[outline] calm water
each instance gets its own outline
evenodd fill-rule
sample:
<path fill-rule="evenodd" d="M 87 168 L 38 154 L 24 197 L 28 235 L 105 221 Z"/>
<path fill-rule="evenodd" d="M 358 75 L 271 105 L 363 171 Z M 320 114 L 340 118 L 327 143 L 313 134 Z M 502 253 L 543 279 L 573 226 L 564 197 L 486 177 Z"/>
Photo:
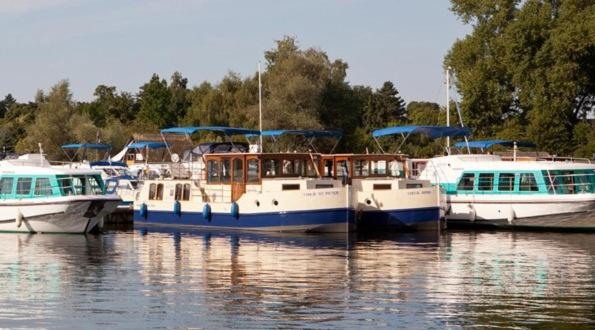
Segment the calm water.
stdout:
<path fill-rule="evenodd" d="M 446 232 L 442 234 L 403 234 L 355 236 L 292 235 L 187 231 L 177 232 L 138 230 L 112 231 L 98 236 L 1 234 L 3 252 L 0 256 L 0 327 L 123 328 L 258 328 L 375 328 L 512 327 L 554 326 L 571 329 L 595 327 L 595 235 L 577 234 L 492 232 Z"/>

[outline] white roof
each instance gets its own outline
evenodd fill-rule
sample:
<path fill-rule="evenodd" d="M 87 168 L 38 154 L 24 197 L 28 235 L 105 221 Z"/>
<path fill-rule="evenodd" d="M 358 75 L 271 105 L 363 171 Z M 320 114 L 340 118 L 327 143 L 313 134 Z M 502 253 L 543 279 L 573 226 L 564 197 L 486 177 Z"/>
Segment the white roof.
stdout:
<path fill-rule="evenodd" d="M 0 161 L 0 174 L 38 175 L 93 175 L 100 174 L 100 171 L 89 169 L 73 169 L 69 168 L 52 166 L 41 154 L 25 154 L 16 159 L 13 159 Z"/>
<path fill-rule="evenodd" d="M 595 164 L 571 162 L 549 161 L 503 161 L 498 155 L 475 155 L 453 155 L 433 158 L 429 161 L 437 165 L 450 166 L 454 170 L 458 169 L 471 170 L 484 170 L 488 171 L 503 170 L 565 170 L 588 169 L 595 169 Z"/>

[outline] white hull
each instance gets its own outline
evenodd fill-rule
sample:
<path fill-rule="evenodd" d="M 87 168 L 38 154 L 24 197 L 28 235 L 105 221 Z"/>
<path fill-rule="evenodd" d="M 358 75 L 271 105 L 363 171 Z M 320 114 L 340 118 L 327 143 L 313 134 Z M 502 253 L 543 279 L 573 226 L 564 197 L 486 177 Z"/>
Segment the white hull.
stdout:
<path fill-rule="evenodd" d="M 110 196 L 103 198 L 68 197 L 48 199 L 3 201 L 0 205 L 0 232 L 46 233 L 88 233 L 100 224 L 103 218 L 114 211 L 120 200 Z"/>
<path fill-rule="evenodd" d="M 579 195 L 539 196 L 534 195 L 525 197 L 517 195 L 457 196 L 449 196 L 449 200 L 450 208 L 446 216 L 448 220 L 463 220 L 472 222 L 486 220 L 505 220 L 511 224 L 521 225 L 524 219 L 569 214 L 589 212 L 595 208 L 595 194 L 583 194 Z"/>

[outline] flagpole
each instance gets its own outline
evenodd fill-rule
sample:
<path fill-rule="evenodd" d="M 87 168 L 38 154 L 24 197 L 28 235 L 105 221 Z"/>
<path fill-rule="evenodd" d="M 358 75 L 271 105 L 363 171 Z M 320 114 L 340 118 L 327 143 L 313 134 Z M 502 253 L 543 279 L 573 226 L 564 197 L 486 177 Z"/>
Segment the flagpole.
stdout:
<path fill-rule="evenodd" d="M 262 88 L 261 77 L 261 73 L 260 60 L 258 63 L 258 78 L 259 98 L 259 129 L 260 133 L 259 137 L 260 147 L 260 152 L 263 152 L 263 148 L 262 125 Z"/>

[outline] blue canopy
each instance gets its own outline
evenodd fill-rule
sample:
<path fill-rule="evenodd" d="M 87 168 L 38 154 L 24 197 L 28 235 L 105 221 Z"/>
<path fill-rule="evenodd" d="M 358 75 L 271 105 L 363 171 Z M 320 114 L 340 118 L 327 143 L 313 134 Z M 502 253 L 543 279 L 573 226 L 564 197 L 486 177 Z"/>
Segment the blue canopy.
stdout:
<path fill-rule="evenodd" d="M 299 135 L 307 137 L 327 137 L 342 138 L 342 132 L 335 130 L 266 130 L 262 132 L 262 136 L 270 136 L 293 135 Z"/>
<path fill-rule="evenodd" d="M 501 140 L 495 139 L 497 140 L 493 140 L 469 141 L 468 144 L 469 148 L 473 148 L 484 149 L 492 147 L 494 145 L 499 145 L 503 146 L 510 147 L 514 146 L 514 141 L 505 140 Z M 517 141 L 516 143 L 518 147 L 537 147 L 534 143 L 526 141 Z M 464 142 L 458 142 L 454 144 L 454 147 L 459 148 L 463 148 L 468 145 Z"/>
<path fill-rule="evenodd" d="M 92 167 L 97 166 L 113 166 L 128 167 L 127 163 L 116 161 L 102 160 L 104 161 L 98 161 L 90 162 L 90 164 L 88 164 Z"/>
<path fill-rule="evenodd" d="M 397 126 L 393 127 L 389 127 L 373 131 L 372 134 L 375 138 L 383 136 L 399 134 L 415 134 L 413 133 L 423 134 L 433 139 L 444 137 L 467 136 L 471 135 L 471 132 L 469 128 L 458 127 L 436 126 Z"/>
<path fill-rule="evenodd" d="M 178 127 L 163 129 L 162 128 L 161 133 L 178 134 L 192 134 L 198 131 L 206 131 L 222 133 L 227 136 L 238 135 L 247 135 L 249 134 L 254 135 L 258 135 L 261 133 L 257 130 L 254 130 L 242 128 L 236 128 L 220 126 L 203 126 L 199 127 Z"/>
<path fill-rule="evenodd" d="M 109 144 L 98 144 L 100 143 L 94 144 L 87 143 L 83 143 L 81 144 L 70 144 L 62 145 L 61 149 L 94 149 L 103 150 L 110 149 L 113 147 Z"/>
<path fill-rule="evenodd" d="M 139 142 L 135 142 L 128 145 L 127 144 L 127 148 L 132 149 L 146 149 L 144 148 L 152 149 L 156 149 L 165 148 L 169 145 L 163 142 L 162 142 L 140 141 Z"/>

